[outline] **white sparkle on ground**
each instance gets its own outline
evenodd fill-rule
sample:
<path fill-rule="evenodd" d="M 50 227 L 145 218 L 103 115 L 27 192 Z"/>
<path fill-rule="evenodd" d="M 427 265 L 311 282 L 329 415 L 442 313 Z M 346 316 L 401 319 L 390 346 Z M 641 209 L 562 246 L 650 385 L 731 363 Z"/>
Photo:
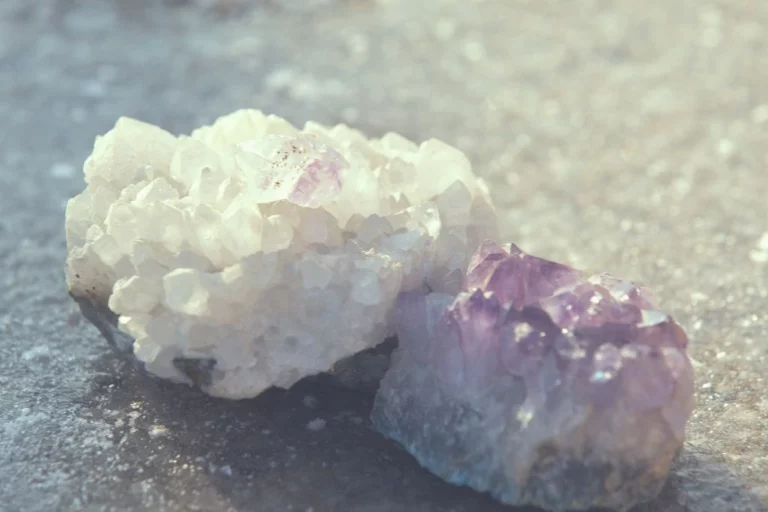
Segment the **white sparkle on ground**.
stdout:
<path fill-rule="evenodd" d="M 326 420 L 321 418 L 317 418 L 310 421 L 306 426 L 308 430 L 317 432 L 325 428 L 326 424 Z"/>

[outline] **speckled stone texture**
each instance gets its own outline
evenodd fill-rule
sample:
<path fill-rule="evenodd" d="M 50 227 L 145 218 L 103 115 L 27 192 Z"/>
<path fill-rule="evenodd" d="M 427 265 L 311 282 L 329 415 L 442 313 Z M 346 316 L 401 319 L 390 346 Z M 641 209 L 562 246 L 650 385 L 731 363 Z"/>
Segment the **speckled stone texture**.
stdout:
<path fill-rule="evenodd" d="M 3 0 L 0 11 L 0 326 L 0 511 L 194 510 L 327 511 L 501 512 L 509 509 L 480 494 L 452 487 L 421 469 L 409 455 L 369 429 L 372 392 L 342 389 L 325 377 L 243 402 L 215 401 L 189 389 L 148 381 L 119 361 L 65 293 L 64 201 L 84 188 L 78 168 L 88 155 L 95 135 L 107 131 L 121 114 L 142 119 L 181 134 L 237 108 L 257 107 L 297 121 L 350 122 L 374 137 L 392 129 L 418 140 L 435 136 L 468 152 L 477 173 L 487 179 L 501 217 L 502 239 L 513 240 L 525 251 L 581 268 L 600 269 L 645 283 L 689 334 L 697 382 L 697 407 L 689 424 L 687 444 L 663 494 L 639 512 L 761 511 L 768 509 L 768 255 L 766 187 L 768 125 L 768 3 L 748 0 L 483 1 L 327 0 L 247 2 L 133 1 Z"/>

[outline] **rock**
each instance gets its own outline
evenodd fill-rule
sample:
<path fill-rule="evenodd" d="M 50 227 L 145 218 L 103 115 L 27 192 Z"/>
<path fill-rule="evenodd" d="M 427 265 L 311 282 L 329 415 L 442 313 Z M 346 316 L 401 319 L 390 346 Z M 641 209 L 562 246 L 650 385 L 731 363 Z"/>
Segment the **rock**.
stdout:
<path fill-rule="evenodd" d="M 390 317 L 397 294 L 424 286 L 449 293 L 458 292 L 457 272 L 467 264 L 470 248 L 495 233 L 495 218 L 484 183 L 473 176 L 468 160 L 461 152 L 436 140 L 417 145 L 394 133 L 372 140 L 344 125 L 329 128 L 308 122 L 301 131 L 283 119 L 244 109 L 179 138 L 157 127 L 131 119 L 121 118 L 110 132 L 99 138 L 84 167 L 87 189 L 67 203 L 67 280 L 71 294 L 116 347 L 129 348 L 141 368 L 156 376 L 200 386 L 208 394 L 232 398 L 253 397 L 272 386 L 289 387 L 302 377 L 329 370 L 336 362 L 379 343 L 394 332 Z"/>
<path fill-rule="evenodd" d="M 471 260 L 461 294 L 406 292 L 398 300 L 395 317 L 399 346 L 376 397 L 372 418 L 378 431 L 402 444 L 424 466 L 447 481 L 492 494 L 497 500 L 514 505 L 531 504 L 555 511 L 583 510 L 595 507 L 624 510 L 658 495 L 683 441 L 685 424 L 693 409 L 693 369 L 686 354 L 687 336 L 672 318 L 658 310 L 646 289 L 604 274 L 591 277 L 565 266 L 528 255 L 512 245 L 502 247 L 490 242 L 482 245 Z"/>

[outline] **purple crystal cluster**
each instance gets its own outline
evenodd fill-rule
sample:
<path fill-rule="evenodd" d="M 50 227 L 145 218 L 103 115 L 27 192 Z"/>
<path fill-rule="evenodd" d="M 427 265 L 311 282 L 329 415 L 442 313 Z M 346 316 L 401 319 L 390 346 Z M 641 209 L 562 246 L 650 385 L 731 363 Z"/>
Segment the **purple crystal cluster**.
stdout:
<path fill-rule="evenodd" d="M 470 261 L 463 291 L 456 297 L 435 293 L 408 293 L 399 297 L 395 318 L 400 345 L 379 390 L 372 415 L 377 430 L 400 443 L 426 467 L 449 482 L 488 492 L 507 504 L 533 504 L 553 511 L 582 510 L 598 506 L 622 511 L 657 495 L 683 442 L 684 426 L 693 409 L 693 370 L 686 354 L 687 336 L 672 318 L 656 308 L 647 290 L 606 274 L 589 276 L 567 266 L 525 254 L 513 245 L 502 246 L 486 241 Z"/>

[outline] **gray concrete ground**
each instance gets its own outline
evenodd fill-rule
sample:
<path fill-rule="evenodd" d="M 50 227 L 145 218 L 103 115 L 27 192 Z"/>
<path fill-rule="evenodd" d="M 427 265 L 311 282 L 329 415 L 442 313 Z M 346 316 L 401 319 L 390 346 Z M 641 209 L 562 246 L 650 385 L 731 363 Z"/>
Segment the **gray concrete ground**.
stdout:
<path fill-rule="evenodd" d="M 758 0 L 483 0 L 280 0 L 212 2 L 128 0 L 2 0 L 0 8 L 0 511 L 96 510 L 379 511 L 509 511 L 481 495 L 445 484 L 424 471 L 406 454 L 374 433 L 368 423 L 371 391 L 343 389 L 326 377 L 240 403 L 214 400 L 184 388 L 143 380 L 117 359 L 68 298 L 63 278 L 65 201 L 83 188 L 80 169 L 95 136 L 108 130 L 119 115 L 130 115 L 182 133 L 240 107 L 258 107 L 292 119 L 353 123 L 374 136 L 393 129 L 418 140 L 436 136 L 465 149 L 492 186 L 506 236 L 530 252 L 593 270 L 605 270 L 646 283 L 689 332 L 697 371 L 697 409 L 691 422 L 685 455 L 660 499 L 640 511 L 755 511 L 768 509 L 768 32 L 768 3 Z"/>

